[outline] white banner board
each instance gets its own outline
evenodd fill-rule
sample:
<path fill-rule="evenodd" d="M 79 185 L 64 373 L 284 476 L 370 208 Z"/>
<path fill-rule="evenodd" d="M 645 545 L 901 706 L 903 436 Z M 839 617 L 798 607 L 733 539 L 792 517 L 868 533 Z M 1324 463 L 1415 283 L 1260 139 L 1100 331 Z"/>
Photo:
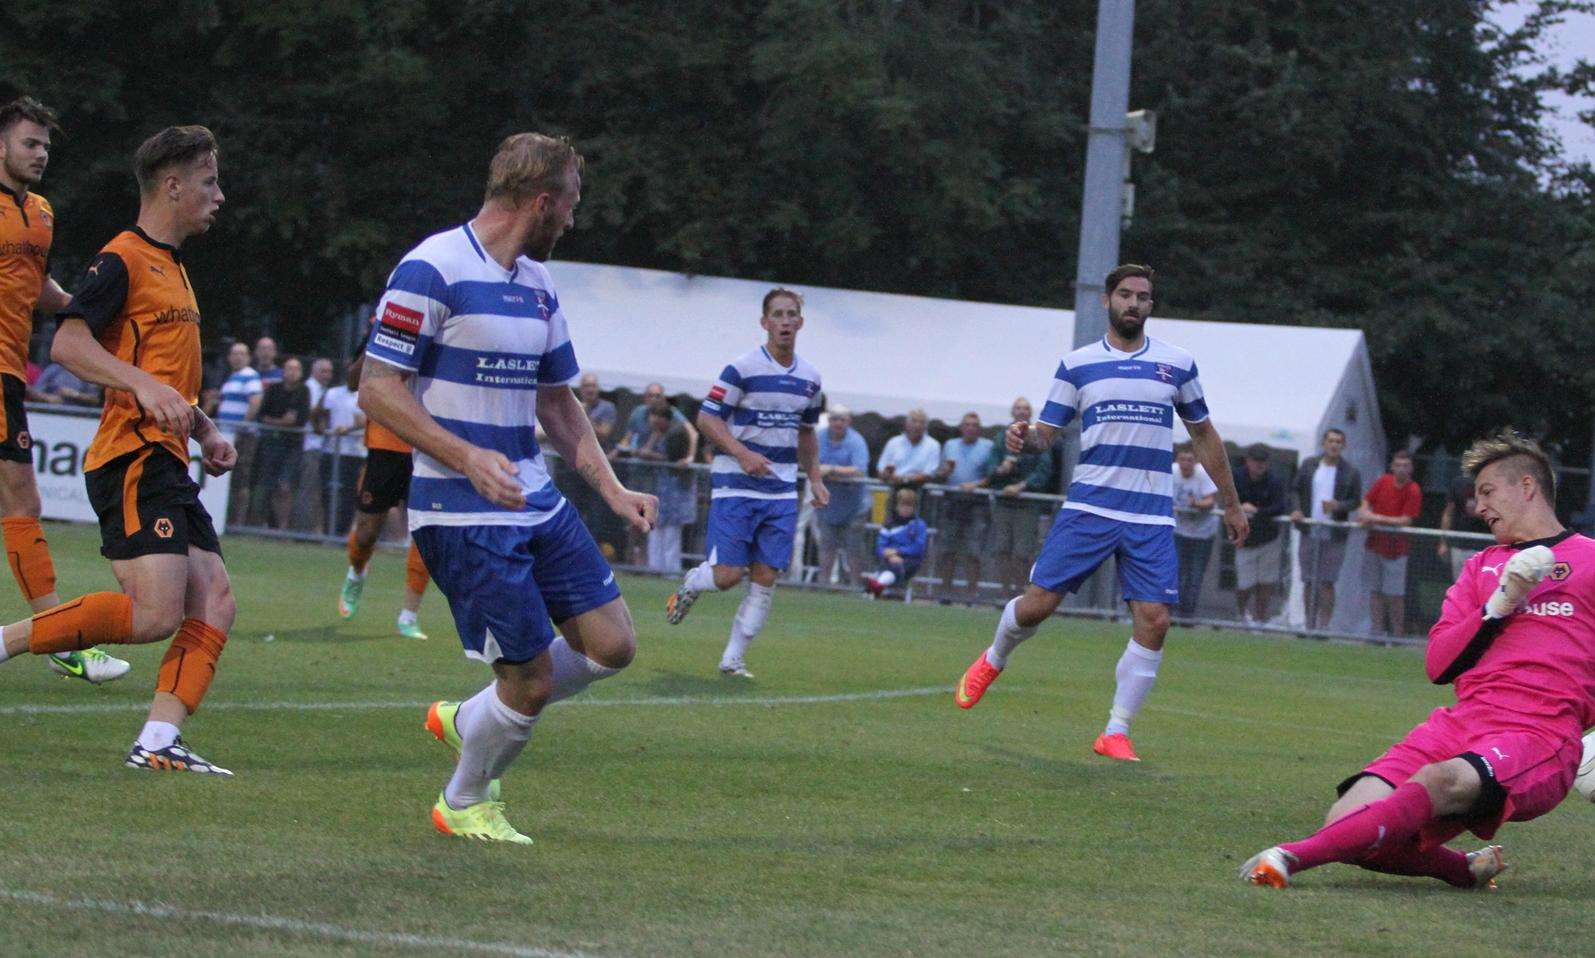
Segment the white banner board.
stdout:
<path fill-rule="evenodd" d="M 36 480 L 41 498 L 43 518 L 96 523 L 96 517 L 88 501 L 83 474 L 83 460 L 99 424 L 98 414 L 78 415 L 57 411 L 51 407 L 29 404 L 27 409 Z M 226 476 L 218 479 L 205 475 L 199 463 L 198 445 L 190 442 L 190 474 L 200 486 L 200 500 L 209 513 L 219 534 L 225 531 L 230 482 Z"/>

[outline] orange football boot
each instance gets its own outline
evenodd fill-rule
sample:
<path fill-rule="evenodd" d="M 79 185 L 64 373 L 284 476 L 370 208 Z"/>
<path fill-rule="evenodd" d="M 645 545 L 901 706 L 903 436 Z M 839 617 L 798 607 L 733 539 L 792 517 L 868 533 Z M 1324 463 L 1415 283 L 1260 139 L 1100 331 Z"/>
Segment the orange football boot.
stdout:
<path fill-rule="evenodd" d="M 1093 749 L 1097 754 L 1117 760 L 1135 762 L 1140 762 L 1139 758 L 1128 735 L 1121 733 L 1100 735 L 1094 742 Z"/>
<path fill-rule="evenodd" d="M 991 665 L 983 651 L 969 667 L 960 680 L 955 690 L 955 701 L 960 708 L 968 709 L 977 704 L 991 683 L 1001 674 L 1001 670 Z"/>

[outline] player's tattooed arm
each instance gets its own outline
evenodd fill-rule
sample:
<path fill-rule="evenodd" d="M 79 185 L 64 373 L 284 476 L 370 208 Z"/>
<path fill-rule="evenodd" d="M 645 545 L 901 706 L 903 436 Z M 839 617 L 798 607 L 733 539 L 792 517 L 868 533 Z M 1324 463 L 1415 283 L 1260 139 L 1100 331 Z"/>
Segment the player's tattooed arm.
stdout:
<path fill-rule="evenodd" d="M 215 477 L 223 475 L 236 465 L 237 457 L 236 449 L 210 418 L 201 410 L 195 407 L 193 411 L 194 421 L 193 437 L 201 448 L 201 464 L 206 473 Z"/>

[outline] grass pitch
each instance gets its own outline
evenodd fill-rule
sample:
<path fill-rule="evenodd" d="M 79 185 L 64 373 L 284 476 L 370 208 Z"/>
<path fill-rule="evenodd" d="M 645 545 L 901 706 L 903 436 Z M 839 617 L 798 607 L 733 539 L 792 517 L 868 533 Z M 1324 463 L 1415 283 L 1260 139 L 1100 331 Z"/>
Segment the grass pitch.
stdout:
<path fill-rule="evenodd" d="M 662 622 L 663 580 L 628 577 L 622 587 L 640 626 L 640 656 L 627 672 L 548 712 L 503 787 L 511 820 L 537 840 L 532 848 L 487 846 L 434 834 L 427 813 L 451 768 L 450 754 L 422 730 L 422 702 L 471 694 L 487 672 L 461 655 L 440 596 L 429 593 L 422 613 L 431 641 L 405 641 L 390 632 L 403 578 L 402 555 L 378 554 L 358 619 L 339 624 L 334 607 L 345 561 L 339 549 L 234 538 L 225 543 L 241 612 L 206 705 L 186 730 L 198 750 L 239 773 L 234 781 L 134 772 L 119 764 L 141 721 L 162 647 L 130 649 L 135 674 L 101 690 L 59 680 L 32 658 L 1 665 L 0 955 L 702 955 L 1369 954 L 1587 954 L 1587 905 L 1595 896 L 1595 811 L 1575 799 L 1543 820 L 1503 830 L 1512 867 L 1493 896 L 1330 865 L 1283 893 L 1243 886 L 1234 875 L 1241 860 L 1268 844 L 1312 831 L 1340 778 L 1380 752 L 1449 694 L 1424 682 L 1417 652 L 1175 630 L 1153 698 L 1134 729 L 1145 763 L 1118 765 L 1089 753 L 1107 709 L 1125 627 L 1056 619 L 1022 650 L 979 708 L 960 712 L 946 691 L 989 637 L 995 613 L 782 591 L 749 660 L 756 682 L 732 683 L 714 673 L 736 597 L 706 595 L 680 628 Z M 49 525 L 64 595 L 113 585 L 90 528 Z M 23 613 L 12 585 L 3 584 L 7 620 Z"/>

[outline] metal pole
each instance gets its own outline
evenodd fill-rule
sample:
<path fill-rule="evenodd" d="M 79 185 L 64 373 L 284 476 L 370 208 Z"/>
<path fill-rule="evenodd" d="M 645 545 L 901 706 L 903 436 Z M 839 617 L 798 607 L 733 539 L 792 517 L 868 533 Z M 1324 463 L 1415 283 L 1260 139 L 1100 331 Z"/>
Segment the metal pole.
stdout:
<path fill-rule="evenodd" d="M 1134 0 L 1099 0 L 1092 93 L 1075 296 L 1075 348 L 1094 341 L 1106 334 L 1106 310 L 1101 301 L 1103 279 L 1118 262 L 1126 156 L 1125 129 L 1130 74 L 1134 11 Z"/>

